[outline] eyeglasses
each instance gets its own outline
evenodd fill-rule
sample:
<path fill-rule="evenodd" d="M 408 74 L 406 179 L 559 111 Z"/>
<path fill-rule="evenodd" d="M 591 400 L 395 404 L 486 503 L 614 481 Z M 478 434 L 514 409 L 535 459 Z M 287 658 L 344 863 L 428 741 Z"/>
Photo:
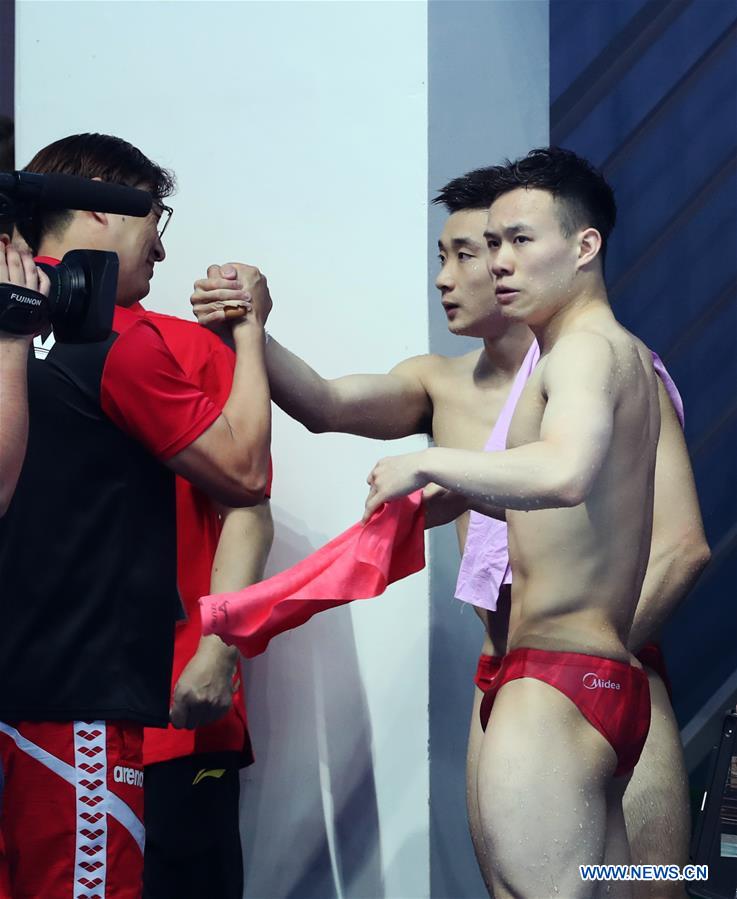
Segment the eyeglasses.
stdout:
<path fill-rule="evenodd" d="M 157 231 L 159 239 L 161 240 L 167 228 L 173 214 L 173 208 L 164 204 L 158 204 L 161 210 L 161 214 L 157 224 Z"/>

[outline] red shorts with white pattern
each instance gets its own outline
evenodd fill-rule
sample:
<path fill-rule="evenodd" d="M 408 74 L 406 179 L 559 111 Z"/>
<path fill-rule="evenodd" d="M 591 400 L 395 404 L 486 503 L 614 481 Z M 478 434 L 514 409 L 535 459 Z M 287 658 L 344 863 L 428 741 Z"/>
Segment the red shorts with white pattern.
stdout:
<path fill-rule="evenodd" d="M 132 722 L 0 722 L 0 823 L 5 853 L 5 895 L 0 878 L 0 895 L 20 899 L 141 899 L 144 836 L 143 804 L 142 727 Z"/>
<path fill-rule="evenodd" d="M 529 678 L 541 681 L 557 689 L 571 700 L 587 720 L 610 744 L 616 753 L 618 762 L 614 775 L 619 776 L 630 773 L 638 761 L 646 739 L 650 723 L 650 694 L 647 676 L 643 670 L 628 663 L 586 654 L 522 648 L 517 648 L 504 656 L 497 674 L 486 691 L 480 707 L 481 728 L 486 729 L 496 694 L 507 683 L 515 679 Z"/>

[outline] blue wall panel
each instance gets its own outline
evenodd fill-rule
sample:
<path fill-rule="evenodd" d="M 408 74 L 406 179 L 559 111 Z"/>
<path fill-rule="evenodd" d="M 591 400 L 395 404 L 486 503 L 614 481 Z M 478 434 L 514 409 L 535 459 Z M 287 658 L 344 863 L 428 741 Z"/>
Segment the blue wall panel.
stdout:
<path fill-rule="evenodd" d="M 613 306 L 622 321 L 661 354 L 683 393 L 686 409 L 686 429 L 708 536 L 716 555 L 709 570 L 667 627 L 664 642 L 674 681 L 676 713 L 684 726 L 737 670 L 737 609 L 735 585 L 737 558 L 737 221 L 737 5 L 731 0 L 657 0 L 550 0 L 551 142 L 577 151 L 601 166 L 616 190 L 620 218 L 610 245 L 607 274 Z"/>

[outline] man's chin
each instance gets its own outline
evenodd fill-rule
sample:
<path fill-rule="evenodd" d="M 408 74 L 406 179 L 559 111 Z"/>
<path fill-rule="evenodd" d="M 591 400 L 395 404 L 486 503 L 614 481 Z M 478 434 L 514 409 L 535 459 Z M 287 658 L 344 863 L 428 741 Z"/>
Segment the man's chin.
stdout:
<path fill-rule="evenodd" d="M 447 319 L 447 326 L 448 330 L 451 334 L 456 335 L 465 336 L 468 323 L 463 322 L 456 317 L 455 319 Z"/>
<path fill-rule="evenodd" d="M 447 324 L 449 333 L 455 336 L 474 337 L 483 337 L 482 333 L 483 329 L 480 323 L 474 322 L 451 321 L 449 320 Z"/>
<path fill-rule="evenodd" d="M 510 324 L 515 323 L 525 323 L 528 319 L 519 307 L 509 306 L 503 308 L 501 316 L 502 320 Z"/>
<path fill-rule="evenodd" d="M 145 298 L 150 292 L 151 286 L 149 280 L 146 283 L 139 286 L 135 293 L 135 297 L 131 302 L 137 302 Z"/>

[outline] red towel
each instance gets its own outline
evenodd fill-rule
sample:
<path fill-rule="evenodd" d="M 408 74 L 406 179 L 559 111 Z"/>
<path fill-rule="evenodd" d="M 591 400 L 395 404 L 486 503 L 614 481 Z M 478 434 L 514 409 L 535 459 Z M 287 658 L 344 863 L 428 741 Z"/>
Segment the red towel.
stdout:
<path fill-rule="evenodd" d="M 271 638 L 284 631 L 301 625 L 318 612 L 358 599 L 370 598 L 381 594 L 391 584 L 424 568 L 424 514 L 422 490 L 386 504 L 377 510 L 365 526 L 357 523 L 295 566 L 265 581 L 236 592 L 207 596 L 200 599 L 203 634 L 218 634 L 226 643 L 236 646 L 247 657 L 254 657 L 265 650 Z"/>

